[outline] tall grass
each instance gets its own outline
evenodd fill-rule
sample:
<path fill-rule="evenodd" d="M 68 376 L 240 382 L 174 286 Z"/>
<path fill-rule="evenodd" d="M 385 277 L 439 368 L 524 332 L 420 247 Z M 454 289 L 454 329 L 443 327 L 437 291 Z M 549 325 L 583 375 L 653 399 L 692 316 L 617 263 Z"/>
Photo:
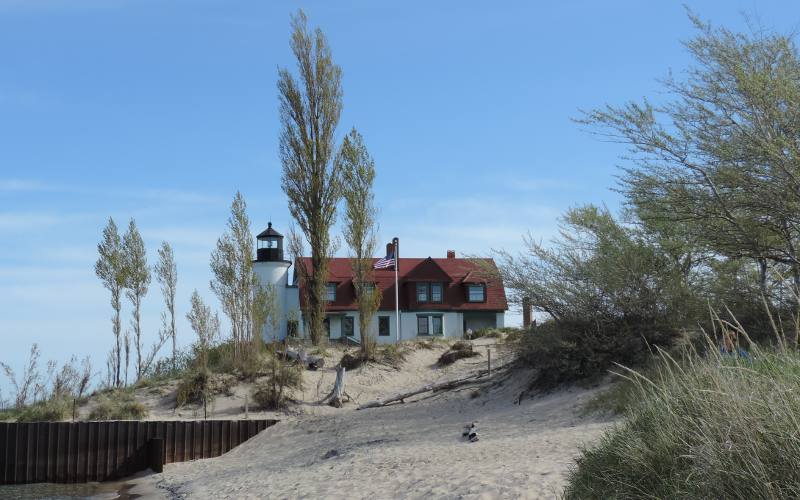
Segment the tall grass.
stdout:
<path fill-rule="evenodd" d="M 635 403 L 628 407 L 623 421 L 605 435 L 599 444 L 585 450 L 570 473 L 564 495 L 566 499 L 701 498 L 800 498 L 800 408 L 800 354 L 793 350 L 785 350 L 781 341 L 774 349 L 762 350 L 751 344 L 750 359 L 720 353 L 711 340 L 704 356 L 691 349 L 678 359 L 660 350 L 649 377 L 630 370 L 622 370 L 636 396 Z"/>

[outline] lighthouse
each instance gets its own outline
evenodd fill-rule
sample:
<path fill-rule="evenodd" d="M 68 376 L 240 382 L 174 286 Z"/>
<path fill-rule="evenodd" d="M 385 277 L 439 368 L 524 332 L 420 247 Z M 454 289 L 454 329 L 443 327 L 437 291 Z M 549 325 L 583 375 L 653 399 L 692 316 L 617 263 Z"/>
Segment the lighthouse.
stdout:
<path fill-rule="evenodd" d="M 284 258 L 283 244 L 284 236 L 275 230 L 269 221 L 268 227 L 257 236 L 257 255 L 253 265 L 254 272 L 262 286 L 273 285 L 276 297 L 276 310 L 279 317 L 278 328 L 274 328 L 271 318 L 266 324 L 262 333 L 266 342 L 281 340 L 286 338 L 288 319 L 299 317 L 299 304 L 297 288 L 289 285 L 289 269 L 292 263 Z"/>

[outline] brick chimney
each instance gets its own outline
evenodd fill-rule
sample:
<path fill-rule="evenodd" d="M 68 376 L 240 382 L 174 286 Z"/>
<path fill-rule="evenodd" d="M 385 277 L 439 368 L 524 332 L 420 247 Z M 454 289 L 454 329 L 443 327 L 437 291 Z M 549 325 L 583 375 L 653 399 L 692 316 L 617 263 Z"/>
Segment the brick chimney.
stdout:
<path fill-rule="evenodd" d="M 455 259 L 455 251 L 453 250 L 447 250 L 447 258 L 450 259 Z"/>

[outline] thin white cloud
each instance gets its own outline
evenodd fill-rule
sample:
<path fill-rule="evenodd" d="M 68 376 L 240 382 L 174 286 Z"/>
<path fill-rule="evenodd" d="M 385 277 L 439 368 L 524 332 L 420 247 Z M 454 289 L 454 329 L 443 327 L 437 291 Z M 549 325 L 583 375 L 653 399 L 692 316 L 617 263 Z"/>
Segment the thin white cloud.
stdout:
<path fill-rule="evenodd" d="M 46 192 L 59 191 L 63 189 L 56 186 L 43 183 L 37 180 L 15 179 L 0 179 L 0 191 L 5 192 Z"/>
<path fill-rule="evenodd" d="M 0 10 L 20 10 L 25 9 L 29 10 L 34 9 L 42 10 L 43 9 L 104 9 L 122 7 L 126 2 L 119 0 L 0 0 Z"/>
<path fill-rule="evenodd" d="M 208 193 L 175 189 L 140 188 L 92 187 L 88 187 L 72 185 L 47 183 L 36 179 L 24 179 L 9 178 L 0 180 L 0 192 L 60 192 L 88 196 L 138 199 L 185 204 L 221 204 L 226 203 L 226 198 Z"/>

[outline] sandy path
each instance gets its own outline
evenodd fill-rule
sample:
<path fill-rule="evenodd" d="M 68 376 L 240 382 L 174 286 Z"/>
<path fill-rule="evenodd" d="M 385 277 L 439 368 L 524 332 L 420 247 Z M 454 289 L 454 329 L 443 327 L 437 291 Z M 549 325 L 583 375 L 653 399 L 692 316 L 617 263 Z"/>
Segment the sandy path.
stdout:
<path fill-rule="evenodd" d="M 469 390 L 443 394 L 414 402 L 357 412 L 352 406 L 341 410 L 319 407 L 318 412 L 308 407 L 305 416 L 288 418 L 220 458 L 165 466 L 165 473 L 151 477 L 179 498 L 555 498 L 563 486 L 564 476 L 582 444 L 594 440 L 611 424 L 607 421 L 579 416 L 581 406 L 595 392 L 590 390 L 569 390 L 513 404 L 521 386 L 510 382 L 472 398 Z M 425 371 L 412 368 L 399 384 L 389 379 L 377 385 L 375 370 L 352 374 L 353 390 L 386 394 L 401 386 L 411 389 Z M 480 442 L 468 443 L 460 438 L 463 425 L 473 419 L 479 422 Z M 439 378 L 454 378 L 475 369 L 476 364 L 461 364 Z M 324 458 L 332 449 L 338 454 L 332 458 Z M 369 391 L 370 381 L 381 389 Z"/>

